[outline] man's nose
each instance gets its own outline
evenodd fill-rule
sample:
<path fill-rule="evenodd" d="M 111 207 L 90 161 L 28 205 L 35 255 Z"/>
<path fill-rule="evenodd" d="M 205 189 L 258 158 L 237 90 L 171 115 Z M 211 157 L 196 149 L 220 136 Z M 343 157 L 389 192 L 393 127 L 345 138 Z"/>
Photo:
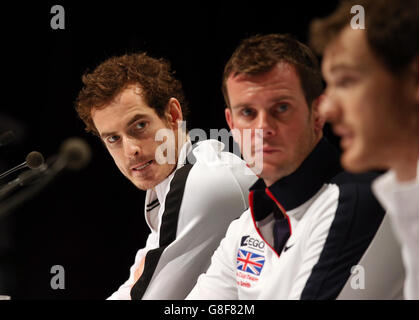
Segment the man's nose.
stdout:
<path fill-rule="evenodd" d="M 124 153 L 127 158 L 132 158 L 136 156 L 140 155 L 141 149 L 136 141 L 132 138 L 126 137 L 123 142 Z"/>
<path fill-rule="evenodd" d="M 276 135 L 277 131 L 277 125 L 274 118 L 268 113 L 263 111 L 258 114 L 257 120 L 256 129 L 262 129 L 263 131 L 263 137 L 266 138 L 272 137 Z"/>
<path fill-rule="evenodd" d="M 338 100 L 332 94 L 328 93 L 326 93 L 320 103 L 319 108 L 320 115 L 326 119 L 326 121 L 332 122 L 332 123 L 336 121 L 340 118 L 341 114 L 341 109 Z"/>

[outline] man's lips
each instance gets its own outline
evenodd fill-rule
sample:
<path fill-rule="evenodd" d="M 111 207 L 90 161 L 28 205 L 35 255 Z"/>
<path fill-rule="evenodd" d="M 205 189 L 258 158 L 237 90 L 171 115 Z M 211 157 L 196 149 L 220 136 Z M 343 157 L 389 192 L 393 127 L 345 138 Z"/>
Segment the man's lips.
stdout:
<path fill-rule="evenodd" d="M 265 147 L 261 150 L 265 153 L 270 153 L 279 152 L 280 150 L 279 148 L 269 147 Z"/>
<path fill-rule="evenodd" d="M 337 135 L 341 137 L 352 137 L 354 135 L 353 132 L 353 131 L 346 127 L 342 126 L 334 126 L 333 128 L 333 132 Z"/>
<path fill-rule="evenodd" d="M 267 153 L 273 153 L 281 151 L 279 148 L 267 146 L 267 147 L 260 148 L 255 150 L 256 153 L 262 153 L 260 152 Z"/>
<path fill-rule="evenodd" d="M 346 148 L 350 146 L 353 140 L 354 136 L 355 136 L 353 131 L 350 129 L 346 127 L 340 126 L 336 126 L 333 128 L 333 132 L 338 136 L 341 137 L 341 142 L 340 140 L 341 147 L 345 149 Z"/>
<path fill-rule="evenodd" d="M 150 161 L 146 161 L 144 162 L 138 163 L 130 167 L 130 170 L 139 171 L 140 171 L 146 168 L 151 164 L 152 164 L 153 160 L 148 160 Z"/>

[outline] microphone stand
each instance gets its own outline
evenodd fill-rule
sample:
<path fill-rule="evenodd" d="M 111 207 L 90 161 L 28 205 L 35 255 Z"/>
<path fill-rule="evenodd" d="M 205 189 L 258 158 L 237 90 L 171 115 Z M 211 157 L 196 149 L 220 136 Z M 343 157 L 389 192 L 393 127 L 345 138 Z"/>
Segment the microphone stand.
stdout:
<path fill-rule="evenodd" d="M 36 195 L 50 183 L 57 175 L 60 172 L 64 169 L 66 165 L 66 161 L 59 157 L 58 158 L 51 167 L 46 169 L 43 175 L 38 178 L 37 183 L 28 186 L 24 189 L 12 196 L 8 199 L 0 203 L 0 219 L 5 217 L 19 206 Z M 30 178 L 30 174 L 40 174 L 32 171 L 28 171 L 28 181 L 31 177 Z"/>
<path fill-rule="evenodd" d="M 18 186 L 22 186 L 34 180 L 37 182 L 32 185 L 29 185 L 24 189 L 11 196 L 0 204 L 0 219 L 12 211 L 19 205 L 23 203 L 37 194 L 44 188 L 62 171 L 66 168 L 73 170 L 78 170 L 85 166 L 90 161 L 90 149 L 84 141 L 78 138 L 69 138 L 62 144 L 60 153 L 52 158 L 48 159 L 48 162 L 52 162 L 51 166 L 45 165 L 46 169 L 40 169 L 42 170 L 25 172 L 21 175 L 9 185 L 6 185 L 6 190 L 2 189 L 0 193 L 7 194 L 12 191 Z"/>
<path fill-rule="evenodd" d="M 1 179 L 6 176 L 20 169 L 25 167 L 28 164 L 25 162 L 21 164 L 1 174 L 0 175 L 0 179 Z"/>

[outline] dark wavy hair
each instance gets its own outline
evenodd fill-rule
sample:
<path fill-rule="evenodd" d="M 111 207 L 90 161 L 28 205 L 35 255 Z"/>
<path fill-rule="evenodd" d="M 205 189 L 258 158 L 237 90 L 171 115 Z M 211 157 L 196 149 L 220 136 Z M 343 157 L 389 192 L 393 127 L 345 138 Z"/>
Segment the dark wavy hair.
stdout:
<path fill-rule="evenodd" d="M 332 14 L 325 18 L 313 20 L 310 26 L 310 46 L 319 54 L 323 54 L 324 49 L 331 41 L 337 37 L 344 28 L 350 25 L 351 16 L 350 11 L 351 7 L 355 5 L 359 5 L 363 6 L 365 14 L 365 29 L 368 43 L 374 54 L 383 64 L 389 71 L 396 75 L 403 71 L 413 60 L 415 56 L 419 53 L 419 0 L 346 0 L 341 2 L 336 10 Z"/>
<path fill-rule="evenodd" d="M 176 98 L 179 102 L 182 108 L 182 112 L 185 118 L 188 112 L 187 104 L 182 87 L 181 82 L 175 78 L 168 61 L 162 58 L 158 59 L 149 56 L 145 53 L 138 53 L 134 54 L 128 54 L 117 57 L 112 57 L 102 63 L 91 73 L 85 73 L 82 77 L 83 87 L 79 93 L 75 103 L 77 113 L 86 125 L 86 131 L 92 132 L 98 136 L 98 132 L 93 122 L 91 115 L 92 108 L 101 108 L 112 102 L 114 98 L 130 85 L 138 85 L 141 89 L 141 96 L 150 108 L 154 109 L 159 117 L 163 118 L 168 103 L 170 98 Z"/>
<path fill-rule="evenodd" d="M 291 35 L 273 34 L 257 35 L 243 40 L 234 52 L 225 67 L 222 82 L 222 90 L 227 107 L 231 107 L 229 101 L 226 83 L 230 75 L 235 76 L 239 74 L 256 74 L 270 71 L 278 62 L 285 62 L 291 64 L 296 68 L 307 103 L 310 109 L 312 102 L 323 92 L 323 84 L 318 60 L 310 48 L 295 39 Z"/>

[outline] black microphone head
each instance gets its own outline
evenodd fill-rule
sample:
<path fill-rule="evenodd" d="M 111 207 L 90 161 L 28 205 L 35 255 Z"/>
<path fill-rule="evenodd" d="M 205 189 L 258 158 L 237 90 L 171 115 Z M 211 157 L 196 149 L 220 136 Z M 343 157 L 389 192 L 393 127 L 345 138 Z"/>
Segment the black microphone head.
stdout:
<path fill-rule="evenodd" d="M 26 162 L 27 166 L 31 169 L 35 169 L 40 167 L 44 162 L 44 158 L 41 153 L 36 151 L 33 151 L 29 153 L 26 158 Z"/>
<path fill-rule="evenodd" d="M 67 163 L 66 166 L 68 169 L 75 170 L 79 170 L 85 167 L 89 162 L 91 158 L 91 151 L 89 145 L 83 140 L 79 138 L 70 138 L 64 141 L 60 149 L 60 154 L 65 158 Z"/>

